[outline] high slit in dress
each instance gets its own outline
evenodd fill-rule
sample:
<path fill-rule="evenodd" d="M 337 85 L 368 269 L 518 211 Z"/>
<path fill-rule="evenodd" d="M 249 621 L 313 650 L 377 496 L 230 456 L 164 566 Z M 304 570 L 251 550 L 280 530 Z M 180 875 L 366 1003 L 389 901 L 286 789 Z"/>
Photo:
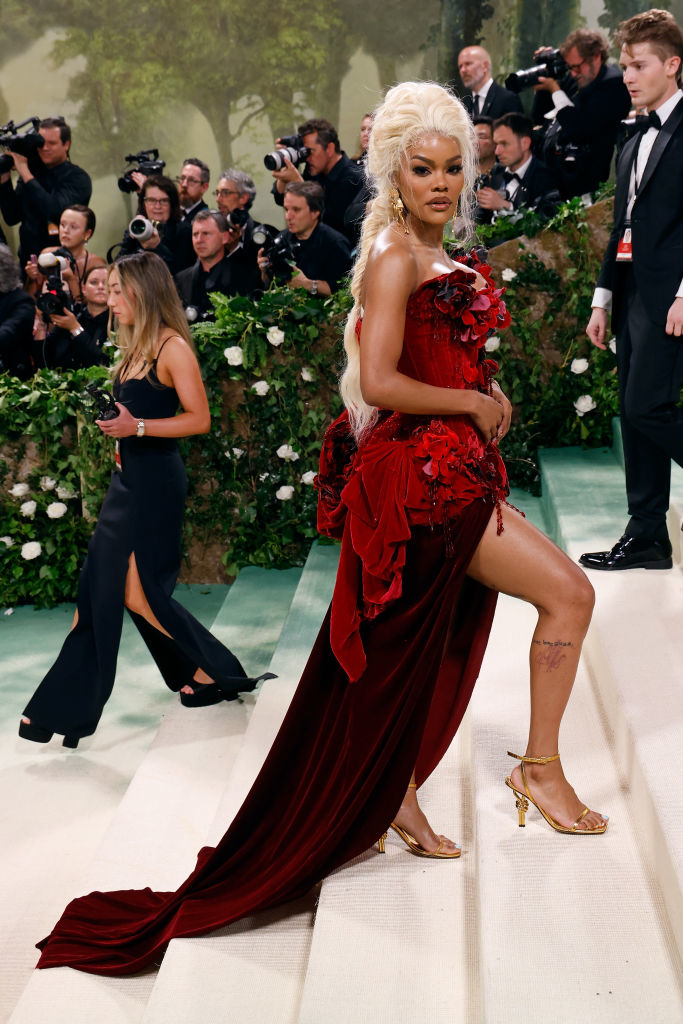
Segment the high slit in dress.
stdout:
<path fill-rule="evenodd" d="M 415 416 L 383 411 L 368 437 L 355 449 L 345 414 L 326 432 L 319 477 L 319 525 L 323 531 L 342 538 L 340 564 L 332 603 L 276 740 L 247 798 L 217 847 L 201 849 L 195 869 L 175 893 L 148 889 L 89 894 L 71 902 L 50 936 L 42 941 L 39 967 L 68 965 L 91 973 L 125 975 L 159 962 L 170 939 L 203 934 L 254 912 L 295 899 L 330 872 L 375 843 L 396 815 L 413 771 L 420 786 L 450 745 L 470 697 L 486 646 L 497 594 L 466 576 L 467 567 L 492 514 L 498 514 L 507 491 L 505 471 L 496 445 L 485 445 L 468 416 Z M 474 272 L 462 268 L 423 283 L 408 301 L 400 370 L 416 379 L 441 386 L 487 390 L 495 367 L 485 356 L 485 338 L 509 322 L 501 294 L 488 278 L 488 266 L 476 265 L 488 284 L 476 292 Z"/>
<path fill-rule="evenodd" d="M 34 723 L 65 735 L 82 738 L 94 732 L 113 687 L 123 619 L 125 586 L 129 557 L 134 552 L 142 588 L 155 617 L 171 637 L 159 631 L 138 614 L 130 613 L 169 688 L 176 692 L 191 682 L 198 666 L 224 689 L 233 693 L 254 688 L 237 658 L 172 597 L 180 567 L 182 523 L 188 479 L 175 439 L 144 436 L 119 439 L 120 469 L 114 469 L 80 575 L 77 600 L 78 622 L 66 638 L 59 655 L 30 700 L 23 713 Z M 180 404 L 175 390 L 160 383 L 156 371 L 157 356 L 147 377 L 114 381 L 114 396 L 138 419 L 173 418 Z"/>

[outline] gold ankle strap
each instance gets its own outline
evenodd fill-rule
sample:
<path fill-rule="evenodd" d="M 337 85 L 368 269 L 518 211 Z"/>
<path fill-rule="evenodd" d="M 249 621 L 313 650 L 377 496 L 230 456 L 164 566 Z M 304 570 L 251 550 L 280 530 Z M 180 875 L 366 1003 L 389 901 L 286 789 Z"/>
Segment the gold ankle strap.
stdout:
<path fill-rule="evenodd" d="M 411 782 L 408 784 L 408 788 L 417 788 L 417 784 L 413 782 Z"/>
<path fill-rule="evenodd" d="M 556 760 L 560 757 L 559 753 L 551 756 L 534 757 L 523 755 L 518 755 L 507 750 L 508 755 L 524 763 L 543 764 L 541 765 L 547 764 Z"/>

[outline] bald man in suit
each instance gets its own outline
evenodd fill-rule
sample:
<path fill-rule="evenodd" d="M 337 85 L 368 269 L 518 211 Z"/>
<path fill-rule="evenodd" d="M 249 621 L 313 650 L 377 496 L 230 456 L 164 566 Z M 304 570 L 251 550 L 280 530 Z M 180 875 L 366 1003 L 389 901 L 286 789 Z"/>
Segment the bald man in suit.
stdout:
<path fill-rule="evenodd" d="M 482 46 L 467 46 L 458 55 L 458 69 L 463 84 L 468 91 L 462 97 L 463 103 L 471 117 L 486 116 L 494 120 L 509 112 L 523 112 L 520 97 L 496 83 L 491 76 L 491 61 L 488 53 Z"/>

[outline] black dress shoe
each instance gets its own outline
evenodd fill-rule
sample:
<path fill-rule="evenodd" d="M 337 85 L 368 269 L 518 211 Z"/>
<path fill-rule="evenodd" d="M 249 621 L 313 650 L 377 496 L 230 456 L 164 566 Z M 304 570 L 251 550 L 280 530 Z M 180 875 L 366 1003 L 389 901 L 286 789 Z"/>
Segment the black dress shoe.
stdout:
<path fill-rule="evenodd" d="M 653 569 L 672 569 L 672 549 L 669 540 L 653 540 L 623 535 L 610 551 L 583 553 L 579 559 L 581 565 L 588 568 L 606 571 L 622 570 L 638 568 Z"/>

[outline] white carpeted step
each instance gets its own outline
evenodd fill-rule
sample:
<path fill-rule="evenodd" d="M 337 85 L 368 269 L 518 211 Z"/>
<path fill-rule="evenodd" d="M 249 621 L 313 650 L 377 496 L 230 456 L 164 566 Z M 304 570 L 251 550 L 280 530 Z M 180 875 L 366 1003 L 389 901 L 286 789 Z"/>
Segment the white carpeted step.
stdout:
<path fill-rule="evenodd" d="M 204 708 L 188 709 L 175 700 L 163 718 L 154 741 L 126 791 L 92 865 L 83 878 L 81 893 L 104 889 L 152 887 L 161 890 L 175 889 L 193 868 L 198 851 L 204 844 L 258 696 L 250 693 L 241 700 Z M 130 980 L 93 977 L 67 968 L 34 972 L 11 1018 L 11 1024 L 34 1024 L 38 1021 L 110 1024 L 128 1024 L 141 1019 L 154 982 L 154 972 Z M 300 569 L 269 573 L 249 568 L 239 575 L 212 627 L 214 634 L 234 651 L 249 671 L 260 672 L 266 669 L 300 577 Z"/>
<path fill-rule="evenodd" d="M 515 763 L 505 750 L 524 751 L 528 726 L 528 645 L 535 623 L 535 611 L 519 602 L 503 597 L 481 675 L 469 711 L 472 734 L 472 777 L 474 798 L 480 941 L 480 968 L 484 1023 L 508 1022 L 574 1024 L 579 1020 L 621 1024 L 640 1024 L 644 1019 L 668 1024 L 682 1019 L 676 973 L 676 949 L 662 909 L 662 889 L 642 861 L 643 823 L 640 807 L 614 764 L 610 718 L 604 718 L 583 665 L 563 724 L 560 746 L 566 773 L 581 797 L 611 818 L 607 833 L 601 836 L 568 836 L 553 832 L 531 805 L 524 830 L 518 827 L 514 796 L 503 783 Z M 670 769 L 660 760 L 659 771 L 667 777 Z"/>
<path fill-rule="evenodd" d="M 296 1024 L 314 920 L 315 893 L 292 907 L 236 923 L 207 937 L 172 941 L 165 956 L 144 1017 L 144 1024 L 185 1024 L 213 1019 L 285 1024 Z M 293 695 L 332 595 L 339 550 L 336 546 L 313 545 L 270 667 L 279 677 L 264 683 L 238 756 L 206 842 L 209 846 L 218 843 L 246 796 L 272 744 Z"/>

